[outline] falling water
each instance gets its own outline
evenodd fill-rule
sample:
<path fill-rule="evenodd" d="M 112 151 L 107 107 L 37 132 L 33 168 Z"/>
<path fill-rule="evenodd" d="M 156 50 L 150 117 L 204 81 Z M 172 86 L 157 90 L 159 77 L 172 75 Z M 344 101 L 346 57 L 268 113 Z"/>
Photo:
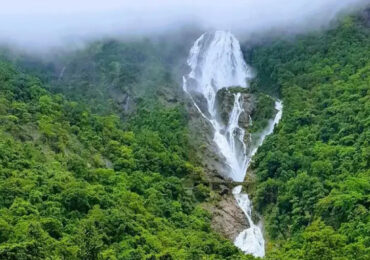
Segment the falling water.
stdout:
<path fill-rule="evenodd" d="M 216 94 L 221 88 L 234 86 L 247 87 L 247 79 L 252 77 L 250 70 L 244 61 L 243 56 L 241 52 L 239 43 L 235 37 L 229 32 L 218 31 L 214 33 L 205 33 L 196 41 L 190 51 L 190 55 L 188 61 L 191 71 L 188 76 L 184 77 L 184 90 L 189 93 L 193 100 L 195 105 L 204 118 L 206 118 L 212 125 L 214 129 L 214 141 L 218 147 L 231 171 L 229 177 L 237 181 L 242 181 L 244 178 L 246 162 L 246 148 L 243 141 L 244 135 L 244 129 L 240 128 L 238 124 L 239 116 L 243 111 L 240 93 L 235 94 L 234 106 L 231 112 L 229 121 L 226 126 L 219 120 L 217 112 L 216 101 Z M 206 108 L 202 110 L 195 99 L 198 94 L 206 100 Z"/>
<path fill-rule="evenodd" d="M 244 252 L 253 254 L 254 256 L 263 257 L 265 253 L 264 240 L 262 232 L 262 224 L 258 223 L 256 226 L 252 220 L 252 206 L 248 194 L 241 193 L 242 186 L 238 186 L 233 189 L 233 193 L 236 200 L 239 206 L 243 211 L 246 216 L 249 223 L 250 227 L 241 232 L 235 239 L 234 244 L 238 247 Z M 267 127 L 261 132 L 258 138 L 257 142 L 252 148 L 249 153 L 247 157 L 246 169 L 248 168 L 250 161 L 253 156 L 257 151 L 258 147 L 262 144 L 266 136 L 272 133 L 275 126 L 280 120 L 282 115 L 282 103 L 278 99 L 275 103 L 275 109 L 278 111 L 274 118 L 274 119 L 269 120 Z"/>
<path fill-rule="evenodd" d="M 183 78 L 183 87 L 185 92 L 188 93 L 195 106 L 203 117 L 210 122 L 214 129 L 214 136 L 213 140 L 219 149 L 230 169 L 229 177 L 235 181 L 244 181 L 247 168 L 252 157 L 257 150 L 258 146 L 262 144 L 264 138 L 273 131 L 274 126 L 281 117 L 281 104 L 278 100 L 275 105 L 279 112 L 274 119 L 270 121 L 268 126 L 257 141 L 257 145 L 248 152 L 244 140 L 245 130 L 238 125 L 239 118 L 243 110 L 241 93 L 234 94 L 234 102 L 233 107 L 226 125 L 220 121 L 216 104 L 216 94 L 222 88 L 235 86 L 247 88 L 247 81 L 252 78 L 251 70 L 245 62 L 242 54 L 238 40 L 229 32 L 218 31 L 214 33 L 205 33 L 196 41 L 190 51 L 188 61 L 191 71 L 188 75 Z M 262 257 L 265 251 L 264 246 L 264 240 L 260 226 L 254 224 L 251 216 L 252 206 L 247 194 L 241 193 L 241 186 L 235 188 L 233 191 L 234 196 L 245 214 L 250 227 L 239 234 L 234 243 L 238 247 L 246 253 Z"/>

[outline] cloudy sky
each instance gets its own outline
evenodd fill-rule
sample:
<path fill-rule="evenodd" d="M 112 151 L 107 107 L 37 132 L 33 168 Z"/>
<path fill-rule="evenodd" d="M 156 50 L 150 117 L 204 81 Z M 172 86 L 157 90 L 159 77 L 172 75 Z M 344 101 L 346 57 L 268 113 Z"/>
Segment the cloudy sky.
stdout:
<path fill-rule="evenodd" d="M 91 37 L 135 35 L 164 32 L 175 29 L 186 24 L 198 24 L 208 29 L 224 29 L 239 33 L 249 34 L 260 31 L 267 31 L 272 28 L 290 28 L 294 30 L 301 30 L 309 28 L 315 28 L 327 25 L 337 13 L 349 10 L 366 4 L 369 0 L 180 0 L 64 0 L 3 0 L 0 9 L 0 41 L 14 43 L 22 46 L 42 48 L 58 45 L 71 41 Z"/>

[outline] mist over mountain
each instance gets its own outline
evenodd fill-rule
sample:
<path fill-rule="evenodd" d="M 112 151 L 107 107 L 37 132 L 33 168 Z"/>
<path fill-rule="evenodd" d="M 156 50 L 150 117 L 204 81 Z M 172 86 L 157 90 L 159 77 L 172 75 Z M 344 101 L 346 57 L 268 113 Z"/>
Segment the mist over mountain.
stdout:
<path fill-rule="evenodd" d="M 192 260 L 203 259 L 226 260 L 329 260 L 370 260 L 370 142 L 370 9 L 369 0 L 185 0 L 181 1 L 169 0 L 63 0 L 4 0 L 0 7 L 0 259 L 137 260 Z"/>
<path fill-rule="evenodd" d="M 57 1 L 35 0 L 37 1 L 15 0 L 2 4 L 0 12 L 0 41 L 9 44 L 39 50 L 44 50 L 52 47 L 64 45 L 72 46 L 77 45 L 87 39 L 93 39 L 105 37 L 121 37 L 151 35 L 176 30 L 184 26 L 198 26 L 207 30 L 221 29 L 230 30 L 234 33 L 241 34 L 247 37 L 257 32 L 261 33 L 273 30 L 282 30 L 295 33 L 326 26 L 338 13 L 351 11 L 366 4 L 367 0 L 310 0 L 283 0 L 279 1 L 271 0 L 232 0 L 228 1 L 220 0 L 206 0 L 194 1 L 190 0 L 178 1 L 163 0 L 153 1 L 138 0 L 134 1 L 124 1 L 112 0 L 102 1 L 74 0 Z"/>

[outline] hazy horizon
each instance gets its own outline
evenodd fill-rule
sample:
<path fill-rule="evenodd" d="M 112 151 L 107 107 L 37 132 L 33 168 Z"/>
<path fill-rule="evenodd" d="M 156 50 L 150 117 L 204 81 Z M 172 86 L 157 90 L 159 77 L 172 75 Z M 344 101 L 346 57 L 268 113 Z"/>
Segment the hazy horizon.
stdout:
<path fill-rule="evenodd" d="M 3 4 L 0 13 L 0 42 L 26 48 L 42 50 L 67 44 L 73 44 L 91 38 L 145 35 L 155 34 L 175 30 L 184 26 L 199 26 L 211 30 L 222 29 L 245 35 L 264 32 L 274 29 L 296 32 L 300 32 L 309 29 L 315 29 L 329 24 L 338 13 L 348 11 L 354 8 L 363 6 L 368 2 L 364 0 L 326 0 L 282 0 L 278 1 L 270 0 L 235 0 L 223 1 L 219 0 L 181 1 L 159 0 L 150 2 L 145 0 L 127 1 L 109 0 L 103 1 L 95 1 L 81 0 L 77 2 L 72 0 L 58 1 L 36 0 L 31 2 L 26 0 L 16 0 Z"/>

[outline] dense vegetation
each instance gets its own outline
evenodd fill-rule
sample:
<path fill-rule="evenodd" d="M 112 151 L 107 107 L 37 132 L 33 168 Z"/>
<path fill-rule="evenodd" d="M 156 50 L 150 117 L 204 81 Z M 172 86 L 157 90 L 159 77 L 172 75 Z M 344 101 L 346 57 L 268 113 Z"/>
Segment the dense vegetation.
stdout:
<path fill-rule="evenodd" d="M 256 97 L 256 106 L 251 116 L 253 124 L 250 127 L 249 131 L 253 133 L 259 133 L 264 129 L 267 127 L 269 120 L 274 117 L 275 113 L 276 115 L 275 103 L 274 99 L 270 96 L 265 94 L 261 91 L 254 91 L 254 93 Z"/>
<path fill-rule="evenodd" d="M 252 64 L 258 71 L 257 87 L 274 89 L 281 93 L 284 105 L 282 120 L 272 136 L 268 137 L 255 159 L 254 167 L 258 180 L 258 186 L 254 199 L 255 206 L 264 216 L 270 241 L 267 259 L 370 259 L 370 145 L 370 30 L 367 16 L 345 18 L 339 27 L 326 32 L 314 33 L 291 40 L 280 40 L 254 48 L 250 55 Z"/>
<path fill-rule="evenodd" d="M 130 45 L 115 43 L 115 49 L 121 56 L 108 55 L 112 49 L 99 44 L 99 59 L 92 56 L 103 64 L 86 73 L 77 71 L 80 78 L 98 71 L 97 81 L 88 79 L 82 82 L 73 75 L 58 83 L 53 76 L 53 66 L 44 69 L 50 79 L 46 81 L 23 71 L 29 71 L 28 67 L 20 67 L 25 61 L 18 60 L 15 66 L 6 61 L 0 61 L 0 259 L 199 259 L 248 259 L 229 242 L 213 232 L 210 227 L 210 217 L 198 204 L 209 196 L 204 186 L 194 187 L 193 191 L 185 190 L 182 183 L 185 179 L 202 177 L 202 170 L 196 167 L 189 159 L 190 148 L 188 144 L 187 121 L 182 107 L 178 105 L 165 106 L 159 101 L 158 92 L 147 91 L 153 96 L 137 100 L 135 112 L 122 119 L 111 106 L 100 104 L 105 111 L 100 115 L 91 112 L 104 99 L 96 93 L 105 91 L 105 87 L 111 83 L 110 73 L 119 73 L 112 78 L 119 79 L 116 88 L 126 89 L 138 82 L 144 87 L 144 79 L 152 85 L 162 83 L 151 80 L 157 77 L 157 70 L 148 72 L 148 68 L 139 69 L 140 80 L 133 75 L 122 75 L 126 70 L 112 70 L 111 66 L 129 68 L 137 72 L 136 61 L 137 49 Z M 134 56 L 133 61 L 121 64 L 122 55 Z M 59 90 L 75 101 L 70 101 L 61 94 L 52 94 L 49 89 Z M 86 83 L 90 86 L 83 89 L 77 89 Z M 65 90 L 61 90 L 62 84 L 69 84 Z M 99 70 L 108 65 L 107 71 Z M 144 60 L 152 59 L 144 55 Z M 105 77 L 107 84 L 102 84 Z"/>
<path fill-rule="evenodd" d="M 237 259 L 253 259 L 239 252 L 231 243 L 213 232 L 210 226 L 210 216 L 199 205 L 209 197 L 209 190 L 202 184 L 185 190 L 184 185 L 203 178 L 204 173 L 193 158 L 194 150 L 189 144 L 187 116 L 178 98 L 171 69 L 177 61 L 176 53 L 188 48 L 182 44 L 174 45 L 167 43 L 154 45 L 149 41 L 123 43 L 118 41 L 111 40 L 94 43 L 79 51 L 63 55 L 48 64 L 27 56 L 0 55 L 0 259 Z M 251 91 L 262 90 L 270 93 L 279 93 L 284 105 L 283 117 L 274 134 L 268 137 L 256 156 L 253 167 L 259 183 L 253 197 L 255 207 L 264 217 L 268 238 L 267 259 L 369 259 L 370 251 L 370 146 L 370 30 L 361 17 L 348 17 L 337 29 L 299 37 L 290 41 L 281 40 L 255 47 L 248 56 L 259 73 Z M 252 130 L 257 132 L 264 127 L 273 113 L 273 99 L 258 92 L 257 108 L 253 116 L 254 125 Z"/>
<path fill-rule="evenodd" d="M 117 106 L 117 101 L 124 102 L 127 94 L 132 98 L 142 98 L 149 97 L 145 101 L 154 101 L 153 96 L 160 97 L 157 93 L 165 90 L 174 92 L 174 88 L 167 87 L 173 83 L 169 72 L 160 58 L 158 47 L 148 41 L 129 42 L 124 44 L 114 40 L 108 40 L 106 41 L 96 42 L 79 51 L 70 53 L 59 59 L 59 65 L 54 68 L 56 79 L 52 85 L 52 89 L 65 95 L 69 98 L 84 103 L 88 103 L 94 112 L 101 114 L 110 110 L 112 107 Z M 131 110 L 135 102 L 130 102 L 126 104 L 127 109 Z M 122 107 L 126 106 L 122 103 Z"/>

